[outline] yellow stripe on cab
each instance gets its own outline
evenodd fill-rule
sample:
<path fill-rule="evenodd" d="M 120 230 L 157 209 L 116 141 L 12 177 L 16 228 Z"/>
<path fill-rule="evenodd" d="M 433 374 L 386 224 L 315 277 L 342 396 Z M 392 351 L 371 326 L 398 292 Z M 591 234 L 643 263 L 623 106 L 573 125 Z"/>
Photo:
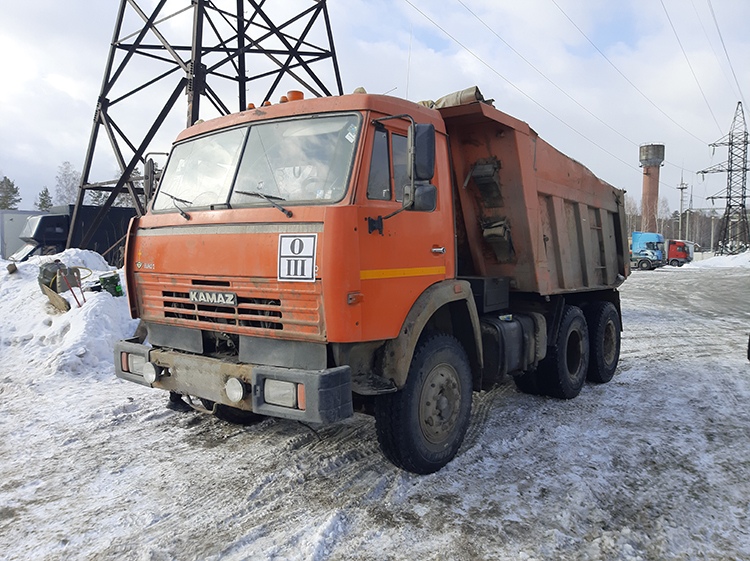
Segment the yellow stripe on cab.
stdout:
<path fill-rule="evenodd" d="M 408 277 L 439 275 L 445 275 L 446 270 L 445 266 L 438 266 L 434 267 L 423 267 L 407 268 L 387 269 L 365 270 L 360 270 L 360 279 L 365 280 L 382 279 Z"/>

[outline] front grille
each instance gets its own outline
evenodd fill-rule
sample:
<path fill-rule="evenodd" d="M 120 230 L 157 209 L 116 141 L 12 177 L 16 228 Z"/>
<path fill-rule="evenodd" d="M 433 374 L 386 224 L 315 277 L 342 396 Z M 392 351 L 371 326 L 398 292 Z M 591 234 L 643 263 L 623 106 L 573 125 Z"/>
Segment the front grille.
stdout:
<path fill-rule="evenodd" d="M 235 279 L 187 278 L 165 275 L 141 273 L 136 275 L 136 282 L 143 301 L 142 318 L 147 321 L 161 321 L 169 324 L 199 329 L 249 335 L 283 330 L 291 337 L 313 340 L 325 340 L 325 333 L 321 304 L 322 298 L 320 282 L 310 283 L 295 283 L 290 289 L 290 283 L 281 283 L 271 279 Z M 190 301 L 190 289 L 204 289 L 209 288 L 237 294 L 237 305 L 233 306 Z"/>
<path fill-rule="evenodd" d="M 204 322 L 212 322 L 231 325 L 269 329 L 283 329 L 282 314 L 278 309 L 282 302 L 278 299 L 250 298 L 239 298 L 237 307 L 218 306 L 203 304 L 197 304 L 189 300 L 189 293 L 166 291 L 162 291 L 164 302 L 164 317 Z"/>

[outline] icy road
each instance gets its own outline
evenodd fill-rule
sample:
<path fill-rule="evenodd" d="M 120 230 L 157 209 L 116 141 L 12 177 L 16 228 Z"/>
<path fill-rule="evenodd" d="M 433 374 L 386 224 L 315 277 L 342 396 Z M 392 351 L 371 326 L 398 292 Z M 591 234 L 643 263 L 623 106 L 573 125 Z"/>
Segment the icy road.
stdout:
<path fill-rule="evenodd" d="M 168 411 L 166 394 L 117 380 L 112 372 L 112 344 L 134 330 L 124 298 L 89 292 L 86 304 L 63 315 L 50 306 L 36 284 L 39 261 L 22 264 L 13 276 L 0 268 L 0 559 L 234 560 L 245 559 L 541 560 L 545 559 L 750 559 L 750 364 L 746 357 L 750 318 L 750 257 L 723 267 L 709 266 L 634 273 L 622 288 L 625 329 L 620 367 L 612 383 L 586 387 L 576 400 L 564 401 L 518 394 L 512 382 L 475 396 L 472 425 L 458 457 L 436 475 L 418 476 L 397 470 L 379 454 L 372 419 L 362 415 L 317 432 L 295 422 L 271 419 L 249 426 L 230 425 L 208 415 Z M 95 254 L 73 250 L 62 255 L 64 262 L 104 272 L 106 264 Z"/>

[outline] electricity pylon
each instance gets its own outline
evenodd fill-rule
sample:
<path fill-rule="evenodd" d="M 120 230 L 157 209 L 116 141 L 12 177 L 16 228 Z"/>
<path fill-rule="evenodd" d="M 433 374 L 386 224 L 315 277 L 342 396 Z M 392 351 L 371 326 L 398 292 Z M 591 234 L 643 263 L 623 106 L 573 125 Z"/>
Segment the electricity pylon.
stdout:
<path fill-rule="evenodd" d="M 750 230 L 748 223 L 746 204 L 746 180 L 748 168 L 747 162 L 748 148 L 748 134 L 741 102 L 738 102 L 730 131 L 728 135 L 710 146 L 728 146 L 728 161 L 697 172 L 701 174 L 720 172 L 727 172 L 727 186 L 725 194 L 708 197 L 712 200 L 726 198 L 726 208 L 720 223 L 718 241 L 716 247 L 711 248 L 720 255 L 732 255 L 745 251 L 750 245 Z"/>
<path fill-rule="evenodd" d="M 68 240 L 68 248 L 76 238 L 84 248 L 119 196 L 126 193 L 138 216 L 144 214 L 148 193 L 144 193 L 139 169 L 151 154 L 164 152 L 185 122 L 175 118 L 179 99 L 184 96 L 187 102 L 187 126 L 200 119 L 229 114 L 232 104 L 239 110 L 246 109 L 250 87 L 257 104 L 271 100 L 277 90 L 299 89 L 317 97 L 343 93 L 326 0 L 290 0 L 272 3 L 263 0 L 159 0 L 150 15 L 139 6 L 140 0 L 121 0 L 99 95 Z M 98 194 L 100 210 L 81 236 L 78 215 L 87 193 Z M 99 147 L 110 150 L 105 165 L 94 166 Z M 93 173 L 105 173 L 112 178 L 114 167 L 116 179 L 92 182 Z"/>

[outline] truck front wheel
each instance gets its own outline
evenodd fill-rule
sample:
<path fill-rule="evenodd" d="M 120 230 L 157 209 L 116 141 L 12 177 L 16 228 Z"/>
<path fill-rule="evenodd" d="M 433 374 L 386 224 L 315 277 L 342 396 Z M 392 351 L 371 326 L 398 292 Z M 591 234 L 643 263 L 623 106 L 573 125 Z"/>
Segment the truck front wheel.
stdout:
<path fill-rule="evenodd" d="M 572 399 L 578 395 L 586 379 L 589 362 L 589 333 L 585 317 L 581 309 L 575 306 L 565 306 L 564 312 L 557 337 L 555 343 L 539 366 L 547 394 L 560 399 Z"/>
<path fill-rule="evenodd" d="M 586 310 L 586 318 L 589 330 L 590 357 L 587 378 L 590 382 L 605 383 L 610 381 L 614 375 L 619 359 L 621 338 L 619 317 L 616 307 L 610 302 L 597 302 Z"/>
<path fill-rule="evenodd" d="M 639 269 L 642 270 L 651 270 L 652 266 L 650 261 L 643 259 L 645 260 L 641 260 L 638 264 Z"/>
<path fill-rule="evenodd" d="M 404 388 L 397 392 L 380 396 L 376 402 L 375 412 L 376 428 L 379 444 L 384 454 L 392 463 L 410 472 L 421 474 L 433 473 L 447 464 L 457 453 L 467 429 L 470 416 L 472 393 L 472 381 L 468 358 L 460 343 L 453 336 L 438 334 L 419 342 L 415 351 Z"/>

